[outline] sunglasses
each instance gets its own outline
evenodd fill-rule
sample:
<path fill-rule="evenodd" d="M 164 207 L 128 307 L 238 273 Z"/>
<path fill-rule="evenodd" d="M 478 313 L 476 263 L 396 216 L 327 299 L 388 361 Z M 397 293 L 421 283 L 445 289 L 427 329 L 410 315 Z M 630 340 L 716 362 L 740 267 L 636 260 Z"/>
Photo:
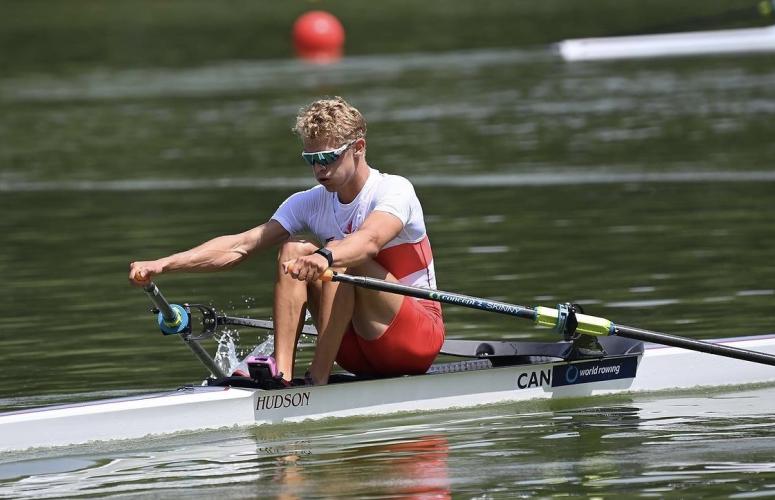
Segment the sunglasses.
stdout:
<path fill-rule="evenodd" d="M 325 167 L 337 161 L 344 153 L 356 140 L 354 140 L 345 144 L 338 148 L 330 150 L 314 152 L 301 152 L 302 157 L 310 166 L 314 166 L 316 162 L 321 166 Z"/>

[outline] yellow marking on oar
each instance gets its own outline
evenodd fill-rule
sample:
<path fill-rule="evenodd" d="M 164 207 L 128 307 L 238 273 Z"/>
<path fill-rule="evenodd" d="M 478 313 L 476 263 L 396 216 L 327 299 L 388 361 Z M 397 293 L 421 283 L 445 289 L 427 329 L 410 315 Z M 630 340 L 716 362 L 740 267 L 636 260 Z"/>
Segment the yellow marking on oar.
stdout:
<path fill-rule="evenodd" d="M 578 325 L 575 330 L 580 333 L 602 336 L 610 335 L 612 331 L 613 323 L 609 320 L 599 317 L 582 314 L 575 314 Z M 535 323 L 541 326 L 553 328 L 557 328 L 559 313 L 558 309 L 550 308 L 540 306 L 535 308 L 536 314 Z"/>

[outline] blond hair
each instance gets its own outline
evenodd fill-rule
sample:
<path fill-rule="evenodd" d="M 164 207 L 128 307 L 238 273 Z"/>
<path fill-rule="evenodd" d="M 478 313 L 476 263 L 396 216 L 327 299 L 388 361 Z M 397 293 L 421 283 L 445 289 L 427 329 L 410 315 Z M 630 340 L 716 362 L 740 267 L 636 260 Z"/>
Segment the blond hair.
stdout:
<path fill-rule="evenodd" d="M 293 131 L 301 137 L 303 141 L 330 140 L 337 144 L 365 137 L 367 128 L 365 119 L 359 111 L 338 95 L 333 98 L 320 99 L 313 102 L 299 111 Z"/>

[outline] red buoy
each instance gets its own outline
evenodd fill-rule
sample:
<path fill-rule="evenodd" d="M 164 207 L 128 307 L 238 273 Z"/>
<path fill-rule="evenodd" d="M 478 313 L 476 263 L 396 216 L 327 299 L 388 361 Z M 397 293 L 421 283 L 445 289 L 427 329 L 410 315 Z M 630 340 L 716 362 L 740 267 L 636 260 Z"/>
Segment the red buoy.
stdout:
<path fill-rule="evenodd" d="M 303 59 L 319 63 L 328 63 L 340 59 L 342 55 L 345 33 L 343 26 L 335 16 L 325 11 L 310 11 L 298 17 L 293 26 L 293 40 L 297 56 Z"/>

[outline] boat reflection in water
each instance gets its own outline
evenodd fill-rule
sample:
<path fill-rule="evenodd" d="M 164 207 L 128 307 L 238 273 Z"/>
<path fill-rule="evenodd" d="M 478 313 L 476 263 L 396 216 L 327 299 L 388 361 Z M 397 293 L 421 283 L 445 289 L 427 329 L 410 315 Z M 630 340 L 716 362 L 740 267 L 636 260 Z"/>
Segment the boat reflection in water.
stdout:
<path fill-rule="evenodd" d="M 680 482 L 682 493 L 695 498 L 710 492 L 754 491 L 771 493 L 772 464 L 768 430 L 775 426 L 775 388 L 768 387 L 746 390 L 712 390 L 603 397 L 596 400 L 547 400 L 489 405 L 471 409 L 352 418 L 180 434 L 172 436 L 87 445 L 25 452 L 11 452 L 0 454 L 0 498 L 52 498 L 174 492 L 177 496 L 191 498 L 217 492 L 218 498 L 328 498 L 372 496 L 420 498 L 472 497 L 508 491 L 528 496 L 626 494 L 634 490 L 667 491 Z"/>
<path fill-rule="evenodd" d="M 446 438 L 443 434 L 414 437 L 382 444 L 355 445 L 334 452 L 335 457 L 322 456 L 301 445 L 292 453 L 277 457 L 274 481 L 278 485 L 277 498 L 298 499 L 316 495 L 328 498 L 334 498 L 343 496 L 384 495 L 388 497 L 415 498 L 451 498 L 450 482 L 448 470 L 449 446 Z"/>

